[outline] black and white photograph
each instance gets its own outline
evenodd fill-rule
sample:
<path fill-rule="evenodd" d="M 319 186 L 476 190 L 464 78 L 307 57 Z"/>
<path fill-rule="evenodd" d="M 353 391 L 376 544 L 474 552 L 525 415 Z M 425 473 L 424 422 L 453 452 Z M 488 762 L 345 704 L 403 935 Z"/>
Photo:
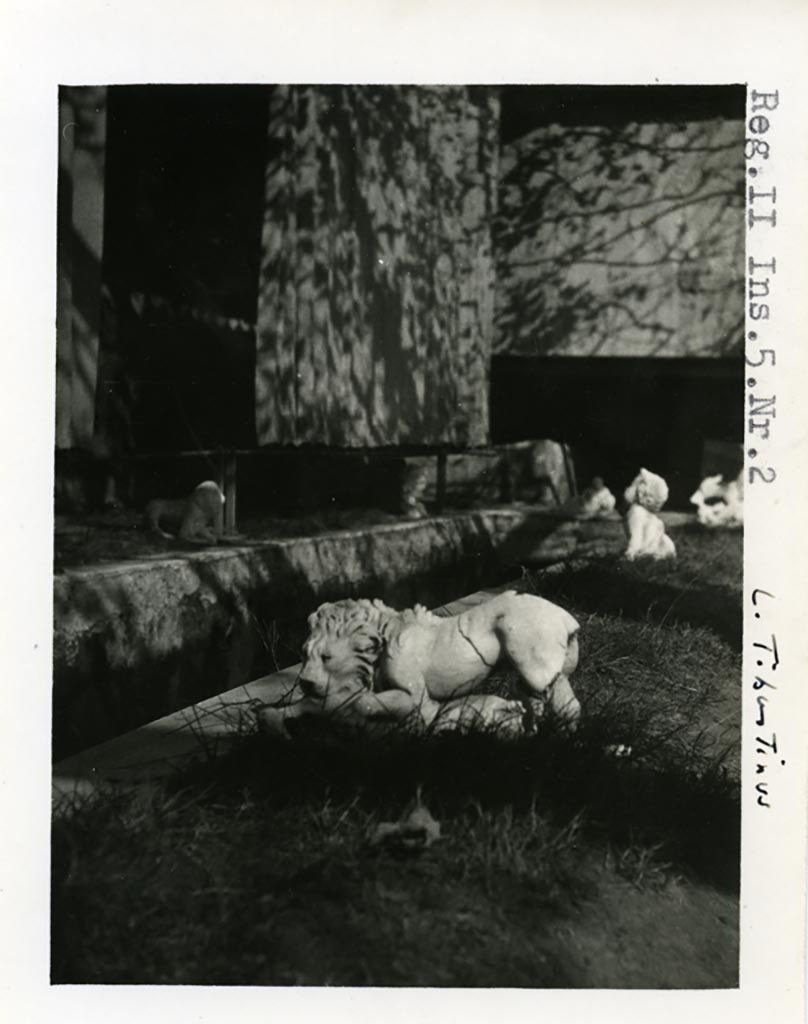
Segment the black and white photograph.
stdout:
<path fill-rule="evenodd" d="M 427 73 L 364 73 L 267 63 L 263 73 L 103 73 L 67 63 L 43 93 L 52 116 L 36 130 L 50 196 L 52 285 L 37 300 L 51 333 L 35 341 L 51 374 L 41 402 L 48 465 L 26 466 L 48 489 L 43 530 L 18 532 L 17 555 L 37 544 L 37 593 L 49 596 L 30 656 L 39 668 L 36 711 L 22 713 L 39 733 L 38 784 L 27 815 L 38 823 L 46 876 L 36 880 L 39 975 L 55 1017 L 62 996 L 75 1014 L 102 992 L 108 1020 L 121 999 L 172 995 L 170 1019 L 209 1020 L 228 990 L 246 993 L 241 1021 L 293 1014 L 282 993 L 317 995 L 315 1015 L 365 1022 L 408 993 L 464 999 L 451 1012 L 475 1020 L 496 993 L 533 1019 L 556 997 L 601 993 L 604 1020 L 618 1019 L 620 994 L 706 997 L 693 1021 L 740 1019 L 747 990 L 764 1006 L 763 973 L 789 979 L 778 1018 L 790 1023 L 804 990 L 805 884 L 805 701 L 798 696 L 802 607 L 790 589 L 806 544 L 797 530 L 799 407 L 793 287 L 797 258 L 780 243 L 796 235 L 798 162 L 808 154 L 783 131 L 804 97 L 725 60 L 708 75 L 606 74 L 571 60 L 572 74 L 503 72 L 504 59 L 459 77 L 436 67 L 432 38 Z M 9 692 L 23 694 L 29 663 L 19 656 Z M 789 954 L 772 954 L 778 926 Z M 33 586 L 19 574 L 21 607 Z"/>
<path fill-rule="evenodd" d="M 742 611 L 745 87 L 149 85 L 60 89 L 53 732 L 55 803 L 52 858 L 52 979 L 54 983 L 711 988 L 738 986 L 739 780 Z"/>

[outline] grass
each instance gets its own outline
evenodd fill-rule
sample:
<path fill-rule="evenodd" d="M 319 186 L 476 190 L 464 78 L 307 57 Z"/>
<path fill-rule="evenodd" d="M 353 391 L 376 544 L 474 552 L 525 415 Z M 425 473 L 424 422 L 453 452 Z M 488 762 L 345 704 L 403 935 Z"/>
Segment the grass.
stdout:
<path fill-rule="evenodd" d="M 644 559 L 629 563 L 617 555 L 586 560 L 572 560 L 550 568 L 526 573 L 529 586 L 542 596 L 589 611 L 621 616 L 633 621 L 650 618 L 663 624 L 689 623 L 709 628 L 736 650 L 740 650 L 742 631 L 742 577 L 743 559 L 742 538 L 739 533 L 711 532 L 693 524 L 669 529 L 678 549 L 675 562 L 655 562 Z"/>
<path fill-rule="evenodd" d="M 728 600 L 739 600 L 738 549 L 720 554 L 721 581 L 707 556 L 719 537 L 687 543 L 677 570 L 605 563 L 537 575 L 532 582 L 543 594 L 551 590 L 582 622 L 582 657 L 572 682 L 585 707 L 585 722 L 573 738 L 546 723 L 535 736 L 508 745 L 486 735 L 325 743 L 305 733 L 288 745 L 248 735 L 226 759 L 200 765 L 159 788 L 103 795 L 53 823 L 53 982 L 183 984 L 513 986 L 538 987 L 723 987 L 737 984 L 739 845 L 738 751 L 740 656 L 727 619 L 717 628 L 691 622 L 699 605 L 624 607 L 631 589 L 654 593 L 659 585 L 694 594 L 719 585 Z M 421 853 L 373 847 L 368 840 L 379 822 L 397 820 L 412 804 L 417 789 L 441 827 L 442 839 Z M 515 679 L 503 671 L 493 686 L 507 693 Z M 631 748 L 630 757 L 615 756 L 618 743 Z"/>

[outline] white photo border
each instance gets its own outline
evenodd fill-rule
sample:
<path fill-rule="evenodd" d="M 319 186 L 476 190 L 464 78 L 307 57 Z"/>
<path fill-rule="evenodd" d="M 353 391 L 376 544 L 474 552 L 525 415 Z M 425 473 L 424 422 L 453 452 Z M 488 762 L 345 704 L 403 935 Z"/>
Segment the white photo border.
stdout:
<path fill-rule="evenodd" d="M 253 0 L 227 5 L 209 0 L 110 4 L 97 0 L 17 0 L 3 8 L 0 60 L 5 138 L 0 161 L 3 207 L 0 235 L 0 279 L 6 286 L 6 336 L 0 348 L 0 378 L 7 383 L 1 423 L 3 477 L 7 485 L 2 622 L 5 706 L 0 727 L 0 789 L 5 827 L 0 878 L 0 971 L 8 1019 L 24 1021 L 254 1021 L 309 1016 L 359 1024 L 384 1015 L 389 1024 L 462 1016 L 469 1023 L 497 1017 L 514 1021 L 559 1015 L 603 1021 L 796 1021 L 804 1018 L 806 826 L 806 700 L 800 676 L 808 662 L 803 581 L 808 565 L 804 526 L 807 358 L 801 304 L 806 278 L 808 143 L 805 121 L 808 10 L 800 2 L 738 3 L 690 0 L 658 7 L 641 2 L 538 4 L 529 0 L 395 0 L 283 0 L 270 4 Z M 50 679 L 51 675 L 57 85 L 151 82 L 288 82 L 441 82 L 531 84 L 734 84 L 779 95 L 766 136 L 772 150 L 760 181 L 777 185 L 777 226 L 748 231 L 748 257 L 777 260 L 765 340 L 747 352 L 756 360 L 761 346 L 776 350 L 776 363 L 747 394 L 776 395 L 776 414 L 768 440 L 756 444 L 777 474 L 776 482 L 746 487 L 743 838 L 741 981 L 739 990 L 715 991 L 378 990 L 338 989 L 321 990 L 49 986 Z M 771 775 L 770 808 L 760 808 L 756 788 L 755 664 L 760 621 L 753 618 L 752 591 L 758 587 L 776 596 L 765 606 L 767 629 L 776 634 L 781 661 L 771 718 L 786 765 Z"/>

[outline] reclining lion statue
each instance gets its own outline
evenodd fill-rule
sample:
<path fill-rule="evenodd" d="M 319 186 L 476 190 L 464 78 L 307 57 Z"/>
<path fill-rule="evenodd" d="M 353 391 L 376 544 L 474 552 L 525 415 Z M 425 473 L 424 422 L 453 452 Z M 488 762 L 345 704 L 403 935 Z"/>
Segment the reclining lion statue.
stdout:
<path fill-rule="evenodd" d="M 376 600 L 345 600 L 321 605 L 308 619 L 309 630 L 294 703 L 260 711 L 261 724 L 270 732 L 284 735 L 289 720 L 306 715 L 332 715 L 354 724 L 384 720 L 432 730 L 488 728 L 520 736 L 536 706 L 543 709 L 545 702 L 570 728 L 576 726 L 581 710 L 568 678 L 578 664 L 578 622 L 563 609 L 538 596 L 508 591 L 452 617 L 439 617 L 422 606 L 399 612 Z M 530 710 L 521 701 L 477 692 L 503 657 L 517 669 Z"/>

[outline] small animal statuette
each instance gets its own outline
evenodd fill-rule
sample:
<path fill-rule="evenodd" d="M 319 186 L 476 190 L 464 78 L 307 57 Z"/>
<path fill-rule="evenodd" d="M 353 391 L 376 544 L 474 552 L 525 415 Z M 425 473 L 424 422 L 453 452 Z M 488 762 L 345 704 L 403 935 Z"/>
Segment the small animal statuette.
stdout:
<path fill-rule="evenodd" d="M 608 517 L 614 510 L 616 505 L 616 499 L 600 477 L 595 477 L 590 486 L 583 491 L 577 498 L 573 499 L 572 508 L 574 514 L 580 519 L 591 519 Z"/>
<path fill-rule="evenodd" d="M 722 475 L 708 476 L 702 482 L 698 490 L 690 497 L 690 501 L 696 508 L 698 523 L 709 528 L 721 527 L 728 528 L 740 528 L 743 524 L 743 470 L 735 480 L 725 481 Z"/>
<path fill-rule="evenodd" d="M 537 496 L 540 503 L 545 501 L 546 491 L 549 490 L 555 505 L 562 505 L 570 494 L 567 460 L 565 456 L 565 446 L 552 440 L 538 440 L 531 445 L 529 461 L 531 477 L 537 490 Z"/>
<path fill-rule="evenodd" d="M 624 518 L 624 524 L 629 543 L 624 553 L 627 559 L 633 560 L 639 557 L 648 557 L 658 560 L 674 558 L 676 554 L 675 546 L 671 538 L 667 536 L 663 522 L 656 514 L 664 505 L 668 497 L 668 488 L 665 479 L 643 468 L 624 492 L 625 500 L 629 506 Z"/>
<path fill-rule="evenodd" d="M 422 500 L 428 485 L 429 480 L 428 471 L 424 465 L 406 465 L 403 476 L 401 487 L 401 499 L 400 512 L 409 519 L 417 520 L 425 517 L 429 514 Z"/>
<path fill-rule="evenodd" d="M 171 538 L 175 535 L 164 531 L 163 525 L 171 526 L 182 541 L 205 544 L 218 542 L 223 535 L 223 509 L 225 497 L 220 488 L 215 482 L 207 480 L 199 484 L 186 499 L 154 499 L 146 506 L 144 518 L 147 528 L 167 538 Z"/>

